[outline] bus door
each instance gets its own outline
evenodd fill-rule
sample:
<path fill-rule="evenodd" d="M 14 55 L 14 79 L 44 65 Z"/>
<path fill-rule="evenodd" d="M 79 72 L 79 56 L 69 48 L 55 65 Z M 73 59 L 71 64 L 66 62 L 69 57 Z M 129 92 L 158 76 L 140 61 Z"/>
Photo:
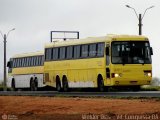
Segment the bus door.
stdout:
<path fill-rule="evenodd" d="M 110 73 L 110 48 L 108 44 L 106 47 L 106 77 L 107 85 L 110 85 L 111 83 L 111 81 L 110 76 L 111 78 Z"/>

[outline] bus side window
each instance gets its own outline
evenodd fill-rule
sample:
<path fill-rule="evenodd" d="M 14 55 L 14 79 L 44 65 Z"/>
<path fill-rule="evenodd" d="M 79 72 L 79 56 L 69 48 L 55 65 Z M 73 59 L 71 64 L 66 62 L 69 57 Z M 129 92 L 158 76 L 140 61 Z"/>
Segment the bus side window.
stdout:
<path fill-rule="evenodd" d="M 81 53 L 81 57 L 84 58 L 88 57 L 88 47 L 89 49 L 88 45 L 84 44 L 86 45 L 82 45 Z"/>
<path fill-rule="evenodd" d="M 66 47 L 61 47 L 60 50 L 60 59 L 65 59 L 66 57 Z"/>
<path fill-rule="evenodd" d="M 68 46 L 67 49 L 67 59 L 71 59 L 73 56 L 73 46 Z"/>
<path fill-rule="evenodd" d="M 31 57 L 27 57 L 26 60 L 26 67 L 30 66 L 31 62 L 29 61 L 31 61 Z"/>
<path fill-rule="evenodd" d="M 38 55 L 38 66 L 42 65 L 41 64 L 41 60 L 42 60 L 40 55 L 39 57 Z"/>
<path fill-rule="evenodd" d="M 51 60 L 51 56 L 53 51 L 52 52 L 52 48 L 49 48 L 45 49 L 45 59 L 46 61 L 50 61 Z"/>
<path fill-rule="evenodd" d="M 22 67 L 24 67 L 24 59 L 26 58 L 22 58 Z"/>
<path fill-rule="evenodd" d="M 41 56 L 41 65 L 44 65 L 44 56 Z"/>
<path fill-rule="evenodd" d="M 76 45 L 78 46 L 74 46 L 74 57 L 75 59 L 79 59 L 80 57 L 80 45 Z"/>
<path fill-rule="evenodd" d="M 53 48 L 52 53 L 53 58 L 52 56 L 53 60 L 57 60 L 59 57 L 59 48 Z"/>
<path fill-rule="evenodd" d="M 104 43 L 98 43 L 97 54 L 98 57 L 103 57 L 104 55 Z"/>
<path fill-rule="evenodd" d="M 97 45 L 95 44 L 90 44 L 89 47 L 89 57 L 95 57 L 97 52 Z"/>
<path fill-rule="evenodd" d="M 14 68 L 18 67 L 17 66 L 17 61 L 18 60 L 14 59 Z"/>

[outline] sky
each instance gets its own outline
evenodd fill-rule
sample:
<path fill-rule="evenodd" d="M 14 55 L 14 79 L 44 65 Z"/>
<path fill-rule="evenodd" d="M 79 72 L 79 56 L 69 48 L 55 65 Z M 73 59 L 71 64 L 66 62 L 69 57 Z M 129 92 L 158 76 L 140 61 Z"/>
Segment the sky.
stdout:
<path fill-rule="evenodd" d="M 152 56 L 153 70 L 153 77 L 160 77 L 160 40 L 160 13 L 159 15 L 160 7 L 160 0 L 0 0 L 0 30 L 3 34 L 7 34 L 7 32 L 13 28 L 15 28 L 15 30 L 9 33 L 7 40 L 7 60 L 15 54 L 31 52 L 40 51 L 44 49 L 45 43 L 50 43 L 50 31 L 59 30 L 80 31 L 80 38 L 93 37 L 100 36 L 104 36 L 108 34 L 123 34 L 138 35 L 138 20 L 133 10 L 126 7 L 127 4 L 134 8 L 138 14 L 144 14 L 145 9 L 153 5 L 156 7 L 148 10 L 144 16 L 143 21 L 142 34 L 148 37 L 150 41 L 151 46 L 153 47 L 153 51 L 154 55 Z M 0 34 L 0 79 L 3 79 L 3 39 Z"/>

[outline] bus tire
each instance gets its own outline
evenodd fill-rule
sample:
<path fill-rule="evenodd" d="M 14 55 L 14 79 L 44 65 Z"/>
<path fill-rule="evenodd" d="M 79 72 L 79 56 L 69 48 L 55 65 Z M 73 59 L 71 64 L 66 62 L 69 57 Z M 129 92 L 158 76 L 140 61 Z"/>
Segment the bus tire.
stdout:
<path fill-rule="evenodd" d="M 38 89 L 38 79 L 36 77 L 34 81 L 35 85 L 34 91 L 37 91 Z"/>
<path fill-rule="evenodd" d="M 36 81 L 31 78 L 30 85 L 30 90 L 32 91 L 36 91 L 38 86 L 37 87 Z"/>
<path fill-rule="evenodd" d="M 12 91 L 16 91 L 15 82 L 15 80 L 13 78 L 11 85 Z"/>
<path fill-rule="evenodd" d="M 63 80 L 63 91 L 66 92 L 70 89 L 69 88 L 67 78 L 68 77 L 64 76 L 62 82 Z"/>
<path fill-rule="evenodd" d="M 59 92 L 61 92 L 62 88 L 61 87 L 61 83 L 59 77 L 57 75 L 56 80 L 56 90 Z"/>
<path fill-rule="evenodd" d="M 98 82 L 97 80 L 98 86 L 98 91 L 100 92 L 104 92 L 105 89 L 103 79 L 101 75 L 98 76 Z"/>

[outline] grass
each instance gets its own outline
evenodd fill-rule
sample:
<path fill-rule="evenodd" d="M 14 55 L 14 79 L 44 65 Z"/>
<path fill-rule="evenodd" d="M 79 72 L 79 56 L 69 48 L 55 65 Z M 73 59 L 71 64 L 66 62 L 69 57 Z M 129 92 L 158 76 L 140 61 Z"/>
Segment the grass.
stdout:
<path fill-rule="evenodd" d="M 160 101 L 160 97 L 148 97 L 134 96 L 78 96 L 80 97 L 74 96 L 70 96 L 60 95 L 56 95 L 51 97 L 64 98 L 73 98 L 78 100 L 82 98 L 83 100 L 83 98 L 92 99 L 118 99 L 133 100 L 137 100 L 142 99 L 151 100 L 151 99 L 156 101 Z M 40 96 L 38 97 L 42 97 L 44 96 Z"/>
<path fill-rule="evenodd" d="M 4 85 L 0 84 L 0 91 L 3 91 L 3 86 Z M 7 91 L 12 91 L 10 90 L 12 89 L 7 87 Z"/>
<path fill-rule="evenodd" d="M 0 91 L 3 91 L 3 86 L 4 85 L 0 84 Z"/>
<path fill-rule="evenodd" d="M 160 91 L 160 86 L 155 86 L 147 85 L 143 85 L 145 86 L 141 86 L 141 90 L 144 91 Z"/>

